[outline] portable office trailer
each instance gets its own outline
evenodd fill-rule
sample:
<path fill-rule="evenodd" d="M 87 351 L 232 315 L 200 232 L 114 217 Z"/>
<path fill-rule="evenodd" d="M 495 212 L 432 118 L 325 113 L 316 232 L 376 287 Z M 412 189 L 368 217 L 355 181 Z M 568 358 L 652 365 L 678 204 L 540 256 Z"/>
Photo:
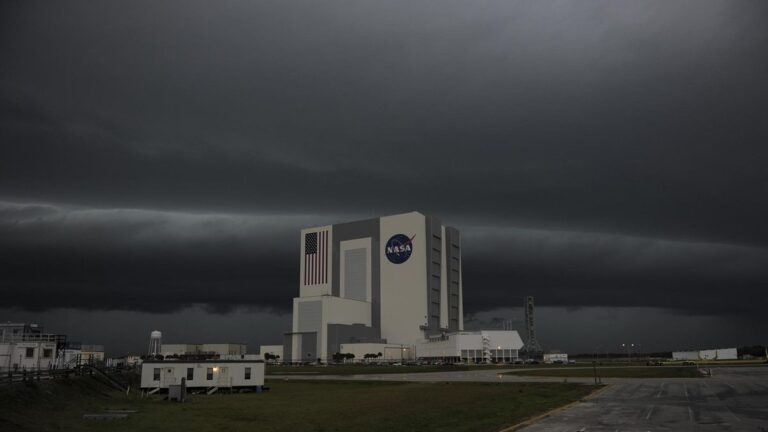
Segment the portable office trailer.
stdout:
<path fill-rule="evenodd" d="M 205 388 L 218 387 L 237 388 L 260 387 L 264 385 L 264 360 L 252 360 L 240 359 L 236 360 L 175 361 L 146 361 L 142 363 L 141 384 L 141 389 L 166 389 L 171 385 L 180 385 L 183 377 L 188 388 Z"/>

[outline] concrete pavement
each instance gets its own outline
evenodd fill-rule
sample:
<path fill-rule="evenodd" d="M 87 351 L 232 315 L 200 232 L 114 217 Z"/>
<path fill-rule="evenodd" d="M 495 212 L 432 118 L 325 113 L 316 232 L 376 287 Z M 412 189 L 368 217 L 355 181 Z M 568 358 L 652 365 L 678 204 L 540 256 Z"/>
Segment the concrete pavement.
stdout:
<path fill-rule="evenodd" d="M 636 380 L 613 383 L 608 389 L 590 400 L 578 404 L 570 409 L 557 413 L 521 430 L 526 432 L 617 431 L 744 431 L 768 432 L 768 367 L 735 367 L 731 368 L 713 368 L 713 377 L 694 379 L 670 379 Z"/>

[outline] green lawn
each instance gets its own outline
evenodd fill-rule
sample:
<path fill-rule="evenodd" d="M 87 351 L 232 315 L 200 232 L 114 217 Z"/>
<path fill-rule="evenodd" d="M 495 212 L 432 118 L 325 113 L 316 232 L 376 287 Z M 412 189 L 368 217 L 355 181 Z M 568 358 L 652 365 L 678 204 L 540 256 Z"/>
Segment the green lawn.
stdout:
<path fill-rule="evenodd" d="M 653 366 L 651 367 L 598 367 L 597 372 L 599 377 L 606 378 L 685 378 L 702 377 L 697 367 L 679 367 Z M 542 376 L 543 377 L 594 377 L 594 372 L 592 368 L 574 368 L 553 368 L 538 370 L 537 369 L 521 370 L 513 372 L 506 372 L 511 375 Z"/>
<path fill-rule="evenodd" d="M 551 409 L 586 396 L 595 388 L 576 384 L 492 383 L 427 383 L 328 381 L 268 381 L 271 391 L 261 394 L 223 394 L 208 396 L 192 396 L 187 403 L 171 403 L 156 397 L 142 399 L 106 390 L 85 378 L 54 384 L 46 383 L 27 388 L 18 386 L 12 391 L 0 388 L 0 430 L 5 431 L 186 431 L 376 431 L 495 431 Z M 140 411 L 126 420 L 94 421 L 82 420 L 82 414 L 102 412 L 106 409 L 134 409 Z"/>
<path fill-rule="evenodd" d="M 510 368 L 510 365 L 459 365 L 455 366 L 451 365 L 437 366 L 406 366 L 372 365 L 351 364 L 347 365 L 309 366 L 266 366 L 266 375 L 347 375 L 370 374 L 413 373 L 456 371 L 464 371 L 484 369 L 501 369 Z"/>

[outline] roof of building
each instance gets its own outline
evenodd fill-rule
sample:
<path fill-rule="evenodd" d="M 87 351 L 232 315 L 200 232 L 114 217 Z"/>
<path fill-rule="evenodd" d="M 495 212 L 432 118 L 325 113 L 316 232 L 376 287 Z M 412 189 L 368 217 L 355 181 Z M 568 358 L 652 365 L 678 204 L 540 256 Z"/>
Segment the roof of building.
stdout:
<path fill-rule="evenodd" d="M 204 360 L 145 360 L 142 364 L 200 364 L 204 363 L 208 364 L 229 363 L 264 363 L 264 360 L 247 359 L 229 360 L 206 359 Z"/>

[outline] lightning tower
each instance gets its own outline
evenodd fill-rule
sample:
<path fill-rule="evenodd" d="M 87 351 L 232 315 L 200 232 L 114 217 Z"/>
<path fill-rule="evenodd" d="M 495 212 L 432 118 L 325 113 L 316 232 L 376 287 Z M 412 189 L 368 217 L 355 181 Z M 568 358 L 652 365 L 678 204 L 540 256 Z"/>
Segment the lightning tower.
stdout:
<path fill-rule="evenodd" d="M 524 349 L 528 354 L 541 353 L 543 350 L 536 337 L 535 328 L 535 315 L 534 296 L 527 296 L 524 300 L 526 335 L 525 345 Z"/>

